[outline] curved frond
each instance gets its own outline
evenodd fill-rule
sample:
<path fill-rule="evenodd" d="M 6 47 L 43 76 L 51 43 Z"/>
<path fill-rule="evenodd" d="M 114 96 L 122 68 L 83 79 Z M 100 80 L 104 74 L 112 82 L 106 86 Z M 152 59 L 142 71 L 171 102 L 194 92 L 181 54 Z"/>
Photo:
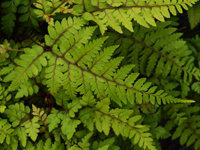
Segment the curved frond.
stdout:
<path fill-rule="evenodd" d="M 177 15 L 177 12 L 182 13 L 184 9 L 188 10 L 188 6 L 192 6 L 196 2 L 199 0 L 176 0 L 172 1 L 164 0 L 166 1 L 158 0 L 136 0 L 138 1 L 130 0 L 123 1 L 121 0 L 110 0 L 106 1 L 92 0 L 85 0 L 81 1 L 79 0 L 75 0 L 76 4 L 78 4 L 73 7 L 73 11 L 78 15 L 83 15 L 83 16 L 86 20 L 90 20 L 95 22 L 98 24 L 102 34 L 104 34 L 107 29 L 108 26 L 112 27 L 115 30 L 120 33 L 122 33 L 122 29 L 121 29 L 120 25 L 122 25 L 132 32 L 135 30 L 132 27 L 132 21 L 133 19 L 143 26 L 149 28 L 149 25 L 156 26 L 156 24 L 154 20 L 156 19 L 163 22 L 165 21 L 164 17 L 169 18 L 171 12 L 173 15 Z"/>

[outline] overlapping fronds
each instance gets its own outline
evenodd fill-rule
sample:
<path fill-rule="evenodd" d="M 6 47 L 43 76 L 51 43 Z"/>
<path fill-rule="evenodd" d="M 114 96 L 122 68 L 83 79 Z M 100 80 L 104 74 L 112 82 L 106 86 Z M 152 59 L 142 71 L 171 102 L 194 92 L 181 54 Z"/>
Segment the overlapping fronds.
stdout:
<path fill-rule="evenodd" d="M 197 25 L 200 21 L 200 8 L 199 10 L 200 5 L 200 1 L 198 1 L 193 7 L 189 8 L 189 10 L 187 12 L 190 25 L 191 29 L 195 29 L 193 28 L 197 26 Z"/>
<path fill-rule="evenodd" d="M 133 144 L 133 145 L 137 144 L 144 149 L 149 149 L 154 150 L 155 148 L 153 145 L 153 139 L 151 139 L 151 135 L 152 134 L 148 133 L 149 128 L 146 126 L 141 125 L 137 124 L 137 121 L 141 119 L 141 116 L 132 116 L 133 111 L 132 110 L 116 109 L 110 109 L 110 101 L 107 97 L 99 102 L 96 103 L 95 108 L 96 109 L 85 109 L 81 111 L 80 112 L 80 119 L 87 128 L 91 131 L 94 131 L 94 125 L 99 132 L 104 132 L 105 136 L 109 134 L 111 130 L 110 129 L 112 128 L 114 132 L 117 136 L 121 135 L 130 139 Z M 83 106 L 87 106 L 88 102 L 88 101 L 95 102 L 91 92 L 88 92 L 86 96 L 82 99 L 81 103 Z"/>
<path fill-rule="evenodd" d="M 200 90 L 200 56 L 199 52 L 200 46 L 199 38 L 183 41 L 177 29 L 173 28 L 174 22 L 170 15 L 174 15 L 188 9 L 188 6 L 199 5 L 198 0 L 31 0 L 27 1 L 17 0 L 5 0 L 1 2 L 0 15 L 2 23 L 0 53 L 0 150 L 16 150 L 20 149 L 29 150 L 51 150 L 55 149 L 62 150 L 66 149 L 75 150 L 89 149 L 94 150 L 131 150 L 159 150 L 163 148 L 158 140 L 171 137 L 174 139 L 180 137 L 180 143 L 188 146 L 194 143 L 195 149 L 200 149 L 200 125 L 199 112 L 200 108 L 198 103 L 188 104 L 194 102 L 193 98 L 198 102 Z M 165 18 L 172 20 L 173 24 L 169 21 L 165 22 Z M 165 120 L 165 126 L 161 123 Z M 4 40 L 7 35 L 8 40 Z"/>
<path fill-rule="evenodd" d="M 132 21 L 133 19 L 143 26 L 149 28 L 149 25 L 156 26 L 155 19 L 159 19 L 158 20 L 163 22 L 165 21 L 164 17 L 169 18 L 171 13 L 176 16 L 177 12 L 182 13 L 184 9 L 188 10 L 188 6 L 192 6 L 196 2 L 199 0 L 176 0 L 172 1 L 168 0 L 161 1 L 155 0 L 126 0 L 128 1 L 120 0 L 110 0 L 106 1 L 106 0 L 101 1 L 97 0 L 85 0 L 81 1 L 79 0 L 75 0 L 76 4 L 73 8 L 74 13 L 78 15 L 83 15 L 83 16 L 86 20 L 90 20 L 95 22 L 98 24 L 102 34 L 106 31 L 108 26 L 109 26 L 116 30 L 117 32 L 122 33 L 122 29 L 121 29 L 120 25 L 122 25 L 132 32 L 135 30 L 132 27 Z"/>
<path fill-rule="evenodd" d="M 134 69 L 135 72 L 139 72 L 144 75 L 149 76 L 155 73 L 155 77 L 161 76 L 164 78 L 170 76 L 178 80 L 178 81 L 182 80 L 186 83 L 191 83 L 194 76 L 199 81 L 200 74 L 200 70 L 194 66 L 194 57 L 189 55 L 193 52 L 186 46 L 186 42 L 179 39 L 181 35 L 180 33 L 172 33 L 177 30 L 174 28 L 166 28 L 171 22 L 167 22 L 163 23 L 157 23 L 157 27 L 148 29 L 137 25 L 133 26 L 136 32 L 132 33 L 128 31 L 125 31 L 124 34 L 119 34 L 113 31 L 107 33 L 110 37 L 109 42 L 108 40 L 109 45 L 122 43 L 120 47 L 116 50 L 116 54 L 126 57 L 124 64 L 131 63 L 137 65 Z M 182 78 L 183 75 L 183 80 Z"/>
<path fill-rule="evenodd" d="M 150 102 L 154 104 L 157 101 L 160 105 L 162 101 L 164 103 L 177 102 L 181 102 L 177 99 L 175 99 L 170 96 L 162 91 L 156 91 L 156 87 L 151 87 L 151 83 L 146 83 L 146 78 L 137 79 L 139 75 L 138 73 L 133 73 L 129 74 L 134 66 L 132 65 L 128 65 L 118 69 L 121 62 L 123 58 L 119 57 L 114 59 L 110 59 L 113 53 L 117 46 L 112 46 L 101 50 L 101 47 L 106 39 L 107 38 L 101 38 L 91 41 L 87 41 L 91 38 L 93 31 L 96 29 L 93 27 L 85 28 L 81 28 L 83 21 L 82 19 L 74 19 L 70 18 L 67 20 L 63 19 L 61 23 L 57 21 L 54 26 L 56 27 L 50 26 L 48 28 L 49 35 L 45 35 L 45 40 L 47 45 L 52 47 L 53 53 L 48 55 L 48 67 L 45 72 L 47 73 L 46 78 L 48 79 L 47 82 L 49 89 L 52 94 L 56 94 L 59 88 L 62 86 L 66 89 L 66 92 L 71 98 L 76 97 L 77 92 L 84 94 L 88 92 L 88 90 L 92 90 L 99 98 L 103 96 L 108 96 L 117 103 L 121 106 L 121 102 L 126 104 L 128 100 L 132 104 L 136 102 L 141 104 L 143 101 Z M 78 29 L 80 30 L 75 30 L 74 28 Z M 72 38 L 73 34 L 75 38 Z"/>

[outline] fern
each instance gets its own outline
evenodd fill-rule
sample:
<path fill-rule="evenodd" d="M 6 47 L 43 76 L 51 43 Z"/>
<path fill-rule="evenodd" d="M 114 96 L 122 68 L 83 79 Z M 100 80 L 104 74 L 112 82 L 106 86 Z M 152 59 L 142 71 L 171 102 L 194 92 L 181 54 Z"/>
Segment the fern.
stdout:
<path fill-rule="evenodd" d="M 0 122 L 0 128 L 1 130 L 0 135 L 1 133 L 0 143 L 2 144 L 4 141 L 5 140 L 7 144 L 10 144 L 11 140 L 11 138 L 10 137 L 14 130 L 10 128 L 12 127 L 11 126 L 8 122 L 7 124 L 7 120 L 5 119 L 1 119 Z"/>
<path fill-rule="evenodd" d="M 65 0 L 62 2 L 58 0 L 49 0 L 51 1 L 45 0 L 39 0 L 35 3 L 34 4 L 37 9 L 34 10 L 34 13 L 40 17 L 44 17 L 42 18 L 48 23 L 52 25 L 54 24 L 54 20 L 51 16 L 56 14 L 57 13 L 61 12 L 64 13 L 73 12 L 71 11 L 73 10 L 69 9 L 70 5 L 75 1 L 71 0 Z M 68 3 L 69 5 L 67 5 Z"/>
<path fill-rule="evenodd" d="M 187 13 L 188 15 L 190 25 L 191 29 L 195 29 L 193 28 L 197 26 L 196 25 L 199 23 L 200 19 L 200 16 L 199 18 L 200 13 L 199 9 L 198 9 L 200 5 L 200 2 L 198 2 L 193 6 L 195 7 L 189 8 L 189 9 Z"/>
<path fill-rule="evenodd" d="M 172 137 L 172 139 L 175 139 L 180 136 L 180 143 L 181 145 L 186 144 L 188 146 L 189 146 L 193 143 L 195 143 L 194 147 L 195 149 L 199 149 L 200 145 L 199 144 L 200 139 L 199 138 L 199 130 L 197 129 L 199 126 L 198 124 L 199 120 L 199 116 L 193 116 L 189 117 L 191 114 L 196 112 L 199 111 L 199 107 L 190 107 L 192 108 L 187 108 L 187 112 L 186 116 L 190 118 L 186 118 L 185 116 L 185 119 L 183 123 L 181 123 L 174 133 Z M 181 116 L 181 113 L 180 114 Z"/>
<path fill-rule="evenodd" d="M 130 22 L 134 19 L 138 23 L 143 26 L 149 28 L 150 26 L 148 25 L 156 26 L 154 19 L 158 19 L 160 21 L 165 22 L 164 17 L 169 18 L 171 12 L 173 15 L 177 15 L 177 12 L 181 13 L 183 12 L 182 7 L 187 10 L 188 6 L 186 5 L 193 6 L 191 5 L 198 1 L 197 0 L 177 1 L 177 0 L 170 2 L 172 1 L 157 1 L 155 0 L 151 1 L 147 0 L 143 1 L 130 1 L 132 0 L 124 1 L 120 1 L 116 0 L 112 1 L 99 1 L 95 0 L 87 1 L 74 0 L 79 5 L 75 5 L 73 8 L 74 12 L 78 15 L 83 15 L 84 19 L 93 21 L 97 23 L 98 24 L 102 34 L 104 34 L 107 29 L 108 26 L 112 27 L 112 28 L 120 33 L 122 33 L 122 28 L 119 26 L 122 25 L 132 32 L 135 30 L 132 27 L 132 22 Z"/>
<path fill-rule="evenodd" d="M 147 29 L 142 27 L 136 26 L 132 26 L 137 30 L 133 34 L 127 31 L 125 34 L 118 36 L 118 33 L 112 32 L 108 32 L 108 36 L 109 35 L 115 39 L 110 39 L 109 43 L 114 40 L 116 41 L 115 44 L 125 41 L 125 48 L 122 44 L 115 53 L 119 55 L 125 56 L 126 60 L 127 61 L 129 58 L 129 62 L 123 62 L 126 64 L 130 62 L 136 65 L 134 69 L 135 72 L 140 72 L 145 75 L 148 76 L 152 75 L 154 72 L 156 77 L 162 76 L 164 79 L 168 76 L 175 76 L 176 80 L 180 80 L 183 72 L 183 81 L 186 83 L 191 83 L 193 76 L 198 80 L 199 78 L 199 68 L 195 67 L 193 62 L 194 58 L 188 56 L 192 52 L 185 46 L 184 41 L 176 40 L 182 35 L 179 33 L 171 34 L 177 29 L 171 28 L 164 28 L 170 24 L 166 22 L 164 23 L 157 23 L 157 28 L 153 28 Z M 120 52 L 120 54 L 117 53 Z"/>
<path fill-rule="evenodd" d="M 1 23 L 2 27 L 1 28 L 4 32 L 5 33 L 10 37 L 13 31 L 13 29 L 15 25 L 16 17 L 15 13 L 17 12 L 17 8 L 18 6 L 21 2 L 21 0 L 12 0 L 10 1 L 6 1 L 1 4 L 1 8 L 2 7 L 4 8 L 3 12 L 4 11 L 5 14 L 6 12 L 5 17 L 4 15 L 1 19 Z"/>
<path fill-rule="evenodd" d="M 127 150 L 162 150 L 163 146 L 160 140 L 170 138 L 174 139 L 179 138 L 181 145 L 189 146 L 193 144 L 195 149 L 199 149 L 199 93 L 200 68 L 199 58 L 199 37 L 189 39 L 180 32 L 184 30 L 173 28 L 178 26 L 177 17 L 170 17 L 170 14 L 177 15 L 192 6 L 189 13 L 199 5 L 198 0 L 166 0 L 162 1 L 154 0 L 78 0 L 32 0 L 28 1 L 14 0 L 10 1 L 4 0 L 1 4 L 0 60 L 0 149 L 5 150 L 32 150 L 49 150 L 60 149 L 79 150 L 83 149 L 102 150 L 120 149 Z M 192 22 L 197 23 L 198 18 Z"/>
<path fill-rule="evenodd" d="M 33 1 L 27 1 L 22 3 L 23 5 L 19 7 L 17 12 L 21 14 L 22 14 L 19 18 L 19 22 L 26 22 L 30 21 L 31 25 L 35 26 L 36 27 L 39 25 L 37 19 L 36 20 L 36 15 L 34 14 L 33 9 L 31 6 L 31 4 L 36 0 L 31 0 Z"/>
<path fill-rule="evenodd" d="M 30 78 L 38 75 L 38 72 L 40 72 L 42 68 L 42 65 L 47 65 L 47 61 L 46 60 L 43 56 L 43 50 L 42 48 L 38 46 L 33 46 L 34 50 L 28 49 L 30 48 L 24 49 L 25 53 L 27 53 L 21 56 L 21 60 L 15 59 L 15 62 L 20 65 L 21 65 L 16 68 L 14 73 L 15 77 L 13 80 L 11 85 L 10 88 L 12 90 L 16 89 L 18 87 L 18 83 L 26 81 Z"/>

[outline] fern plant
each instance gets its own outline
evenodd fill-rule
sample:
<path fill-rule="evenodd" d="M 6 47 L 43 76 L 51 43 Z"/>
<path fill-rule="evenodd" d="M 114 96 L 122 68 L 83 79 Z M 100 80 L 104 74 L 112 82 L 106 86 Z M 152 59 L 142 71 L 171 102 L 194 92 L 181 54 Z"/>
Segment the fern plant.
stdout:
<path fill-rule="evenodd" d="M 161 149 L 160 139 L 170 138 L 174 139 L 180 137 L 180 144 L 189 146 L 194 143 L 194 148 L 199 149 L 200 136 L 198 123 L 200 107 L 198 103 L 200 72 L 198 61 L 200 53 L 196 50 L 195 39 L 182 39 L 182 35 L 172 25 L 171 15 L 177 15 L 195 4 L 199 0 L 166 0 L 162 1 L 154 0 L 48 0 L 27 1 L 15 0 L 10 1 L 4 0 L 1 4 L 1 19 L 0 72 L 0 149 L 28 150 L 32 149 L 43 150 L 55 149 L 84 150 L 88 149 L 97 150 L 117 150 L 121 149 L 148 150 L 157 150 Z M 168 18 L 166 22 L 164 18 Z"/>

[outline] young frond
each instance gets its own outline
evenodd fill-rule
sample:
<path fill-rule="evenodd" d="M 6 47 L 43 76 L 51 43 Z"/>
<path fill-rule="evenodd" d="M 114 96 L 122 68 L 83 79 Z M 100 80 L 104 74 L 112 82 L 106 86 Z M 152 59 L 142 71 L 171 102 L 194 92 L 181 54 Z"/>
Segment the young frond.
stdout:
<path fill-rule="evenodd" d="M 122 27 L 121 29 L 120 24 L 132 32 L 135 30 L 132 27 L 132 21 L 133 19 L 138 22 L 138 24 L 148 28 L 151 27 L 148 25 L 156 26 L 155 19 L 156 19 L 163 22 L 165 21 L 164 17 L 169 18 L 170 18 L 170 13 L 174 14 L 172 15 L 177 15 L 177 12 L 182 13 L 184 9 L 188 10 L 188 6 L 192 6 L 196 2 L 199 0 L 182 0 L 166 1 L 150 0 L 152 1 L 147 0 L 139 1 L 141 0 L 136 1 L 130 0 L 125 1 L 117 0 L 100 1 L 94 0 L 82 0 L 84 1 L 75 0 L 76 4 L 75 6 L 74 4 L 73 11 L 78 15 L 83 15 L 84 19 L 93 21 L 97 23 L 98 24 L 102 34 L 104 34 L 107 29 L 108 26 L 112 27 L 115 30 L 120 33 L 122 33 Z"/>

